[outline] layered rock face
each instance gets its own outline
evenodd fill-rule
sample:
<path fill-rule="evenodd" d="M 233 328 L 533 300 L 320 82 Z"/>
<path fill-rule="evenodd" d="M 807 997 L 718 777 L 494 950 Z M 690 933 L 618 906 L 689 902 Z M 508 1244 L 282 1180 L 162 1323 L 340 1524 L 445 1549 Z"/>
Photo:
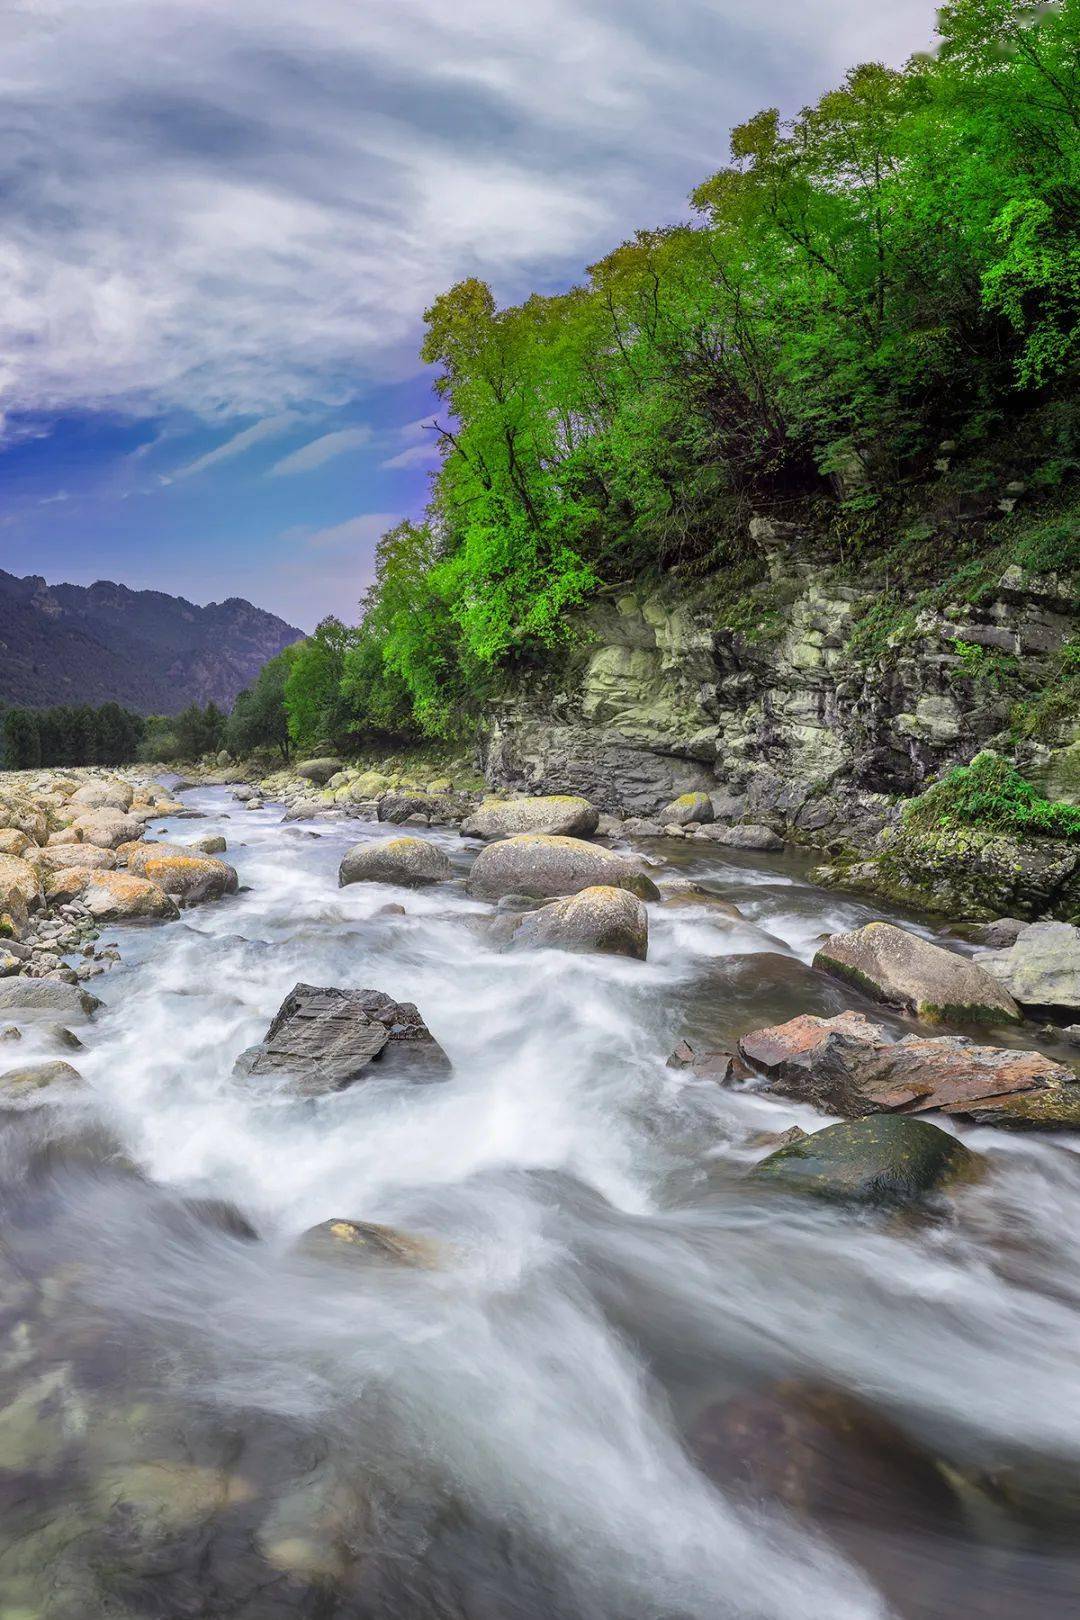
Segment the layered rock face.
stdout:
<path fill-rule="evenodd" d="M 701 789 L 712 794 L 720 819 L 778 818 L 804 841 L 824 847 L 837 834 L 867 842 L 888 819 L 888 796 L 911 795 L 950 764 L 966 762 L 1005 727 L 1012 698 L 984 674 L 987 657 L 1017 657 L 1031 676 L 1080 628 L 1076 603 L 1067 582 L 1010 569 L 999 580 L 994 597 L 977 608 L 962 603 L 921 614 L 885 659 L 868 660 L 851 646 L 852 630 L 879 593 L 838 582 L 812 561 L 800 560 L 799 536 L 784 534 L 782 525 L 755 519 L 750 540 L 772 559 L 774 604 L 767 621 L 737 633 L 720 624 L 705 602 L 673 593 L 630 594 L 596 605 L 584 618 L 585 646 L 558 673 L 507 692 L 492 705 L 483 749 L 486 774 L 492 785 L 552 793 L 580 793 L 605 810 L 654 814 L 679 795 Z"/>

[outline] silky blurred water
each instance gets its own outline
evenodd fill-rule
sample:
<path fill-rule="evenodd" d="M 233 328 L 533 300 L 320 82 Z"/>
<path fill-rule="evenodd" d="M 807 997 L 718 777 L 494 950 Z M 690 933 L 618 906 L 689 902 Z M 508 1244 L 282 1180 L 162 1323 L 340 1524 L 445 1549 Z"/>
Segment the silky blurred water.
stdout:
<path fill-rule="evenodd" d="M 460 881 L 418 892 L 336 882 L 343 850 L 395 830 L 358 822 L 282 825 L 278 807 L 248 812 L 218 789 L 185 796 L 207 819 L 166 824 L 169 838 L 224 831 L 243 889 L 166 927 L 114 930 L 124 965 L 91 986 L 106 1002 L 73 1059 L 90 1086 L 83 1100 L 9 1121 L 0 1136 L 0 1402 L 0 1615 L 6 1620 L 171 1616 L 422 1617 L 631 1620 L 861 1620 L 884 1615 L 1067 1615 L 1079 1599 L 1072 1498 L 1080 1449 L 1080 1158 L 1064 1140 L 968 1131 L 992 1169 L 947 1218 L 905 1223 L 765 1200 L 744 1182 L 756 1132 L 823 1124 L 809 1109 L 688 1079 L 664 1061 L 681 1035 L 722 1045 L 765 1021 L 859 1004 L 852 992 L 809 966 L 819 938 L 883 913 L 810 884 L 805 865 L 686 843 L 658 846 L 666 875 L 691 876 L 742 910 L 741 922 L 703 906 L 651 906 L 649 961 L 494 950 Z M 744 1499 L 699 1469 L 684 1442 L 703 1406 L 784 1378 L 826 1383 L 865 1398 L 937 1458 L 966 1508 L 963 1531 L 886 1527 L 893 1579 L 820 1528 Z M 423 1086 L 377 1077 L 319 1101 L 295 1101 L 283 1083 L 235 1079 L 232 1067 L 297 981 L 374 988 L 416 1003 L 455 1066 L 449 1083 Z M 421 1269 L 329 1264 L 295 1249 L 299 1234 L 329 1217 L 386 1223 L 437 1244 L 440 1263 Z M 197 1200 L 229 1201 L 259 1234 L 250 1241 Z M 475 850 L 454 834 L 430 830 L 463 875 Z M 46 1053 L 46 1035 L 28 1025 L 18 1061 Z M 1021 1509 L 985 1482 L 1023 1481 Z"/>

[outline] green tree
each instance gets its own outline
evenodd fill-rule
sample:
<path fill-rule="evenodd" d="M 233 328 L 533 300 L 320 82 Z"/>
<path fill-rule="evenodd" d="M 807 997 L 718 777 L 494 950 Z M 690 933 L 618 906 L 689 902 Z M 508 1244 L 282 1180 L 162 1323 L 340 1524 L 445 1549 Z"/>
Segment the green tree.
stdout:
<path fill-rule="evenodd" d="M 41 765 L 40 733 L 36 714 L 32 711 L 20 708 L 11 708 L 4 715 L 4 760 L 6 768 L 14 770 L 32 769 Z"/>
<path fill-rule="evenodd" d="M 225 745 L 236 757 L 263 750 L 275 750 L 287 761 L 290 753 L 290 739 L 284 692 L 293 650 L 289 648 L 263 666 L 253 685 L 238 695 L 225 727 Z"/>

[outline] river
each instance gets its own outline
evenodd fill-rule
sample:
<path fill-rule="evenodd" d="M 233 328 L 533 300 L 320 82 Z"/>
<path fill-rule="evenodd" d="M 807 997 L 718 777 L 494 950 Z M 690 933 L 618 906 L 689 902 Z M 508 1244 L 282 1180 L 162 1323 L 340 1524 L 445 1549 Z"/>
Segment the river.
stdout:
<path fill-rule="evenodd" d="M 664 1061 L 681 1035 L 717 1044 L 796 1012 L 835 1013 L 859 998 L 808 966 L 820 936 L 888 913 L 812 885 L 803 858 L 753 856 L 686 841 L 659 846 L 669 875 L 691 876 L 741 909 L 743 922 L 703 907 L 651 906 L 649 960 L 492 949 L 481 924 L 490 911 L 454 884 L 416 892 L 336 883 L 344 849 L 392 830 L 360 822 L 283 824 L 277 806 L 247 812 L 219 788 L 185 795 L 205 819 L 159 825 L 162 837 L 224 831 L 242 890 L 165 926 L 111 930 L 124 962 L 90 986 L 106 1003 L 71 1058 L 90 1085 L 84 1101 L 7 1119 L 0 1136 L 0 1617 L 4 1620 L 181 1617 L 329 1620 L 864 1620 L 1073 1615 L 1079 1601 L 1080 1157 L 1064 1139 L 968 1129 L 992 1169 L 945 1217 L 897 1220 L 768 1198 L 745 1183 L 756 1133 L 825 1122 L 800 1106 L 689 1079 Z M 709 1479 L 685 1443 L 704 1407 L 775 1387 L 778 1379 L 853 1392 L 928 1451 L 959 1515 L 907 1488 L 904 1516 L 866 1490 L 860 1541 L 748 1500 L 722 1475 Z M 455 1065 L 448 1084 L 417 1086 L 376 1078 L 319 1101 L 296 1101 L 276 1081 L 234 1079 L 232 1068 L 296 981 L 375 988 L 416 1004 Z M 298 1235 L 331 1216 L 388 1224 L 433 1243 L 438 1262 L 421 1267 L 334 1264 L 297 1251 Z M 476 846 L 432 829 L 463 875 Z M 56 1054 L 28 1023 L 18 1059 Z"/>

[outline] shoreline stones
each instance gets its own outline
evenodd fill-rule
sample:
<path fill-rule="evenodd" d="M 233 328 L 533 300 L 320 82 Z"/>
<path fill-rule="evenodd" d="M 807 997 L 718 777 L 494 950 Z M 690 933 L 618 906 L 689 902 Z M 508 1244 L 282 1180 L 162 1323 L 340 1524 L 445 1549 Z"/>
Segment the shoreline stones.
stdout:
<path fill-rule="evenodd" d="M 422 1082 L 445 1079 L 452 1070 L 449 1060 L 413 1003 L 399 1003 L 377 990 L 319 987 L 297 983 L 284 1000 L 261 1043 L 246 1050 L 237 1059 L 233 1071 L 242 1077 L 290 1076 L 297 1096 L 313 1097 L 339 1091 L 369 1076 L 368 1066 L 377 1063 L 376 1074 Z"/>
<path fill-rule="evenodd" d="M 357 882 L 371 881 L 400 886 L 417 887 L 445 882 L 453 876 L 453 867 L 446 853 L 430 840 L 411 836 L 360 843 L 346 853 L 339 866 L 339 886 L 343 887 Z"/>
<path fill-rule="evenodd" d="M 991 975 L 968 959 L 930 943 L 894 925 L 878 921 L 847 933 L 832 935 L 814 956 L 813 966 L 851 984 L 873 998 L 931 1019 L 958 1019 L 982 1023 L 1021 1022 L 1021 1013 L 1014 1000 Z"/>
<path fill-rule="evenodd" d="M 151 880 L 126 872 L 80 867 L 70 867 L 51 875 L 46 883 L 46 891 L 51 899 L 62 902 L 79 901 L 96 922 L 124 922 L 138 920 L 173 920 L 179 915 L 177 904 L 164 890 Z"/>
<path fill-rule="evenodd" d="M 21 1015 L 28 1013 L 44 1013 L 61 1016 L 66 1019 L 92 1016 L 103 1004 L 98 998 L 74 985 L 22 975 L 0 983 L 0 1013 L 11 1012 Z"/>
<path fill-rule="evenodd" d="M 852 1119 L 880 1113 L 924 1114 L 934 1112 L 979 1123 L 1019 1128 L 1072 1129 L 1080 1127 L 1080 1084 L 1071 1069 L 1035 1052 L 977 1045 L 965 1036 L 924 1037 L 912 1034 L 897 1040 L 861 1013 L 848 1011 L 831 1018 L 806 1015 L 743 1036 L 737 1046 L 744 1063 L 767 1079 L 770 1091 Z"/>
<path fill-rule="evenodd" d="M 1008 947 L 983 954 L 978 961 L 1021 1006 L 1035 1011 L 1075 1017 L 1080 1011 L 1080 929 L 1065 922 L 1048 920 L 1021 926 Z"/>
<path fill-rule="evenodd" d="M 117 854 L 126 861 L 129 871 L 150 881 L 165 893 L 176 897 L 188 905 L 208 899 L 219 899 L 238 890 L 238 877 L 234 867 L 216 857 L 196 852 L 188 847 L 164 842 L 158 843 L 139 840 L 119 847 Z"/>
<path fill-rule="evenodd" d="M 645 900 L 659 899 L 659 891 L 637 861 L 605 848 L 570 837 L 522 833 L 486 845 L 477 856 L 467 879 L 467 892 L 480 899 L 498 899 L 508 894 L 521 894 L 540 899 L 556 899 L 596 886 L 623 888 Z"/>

